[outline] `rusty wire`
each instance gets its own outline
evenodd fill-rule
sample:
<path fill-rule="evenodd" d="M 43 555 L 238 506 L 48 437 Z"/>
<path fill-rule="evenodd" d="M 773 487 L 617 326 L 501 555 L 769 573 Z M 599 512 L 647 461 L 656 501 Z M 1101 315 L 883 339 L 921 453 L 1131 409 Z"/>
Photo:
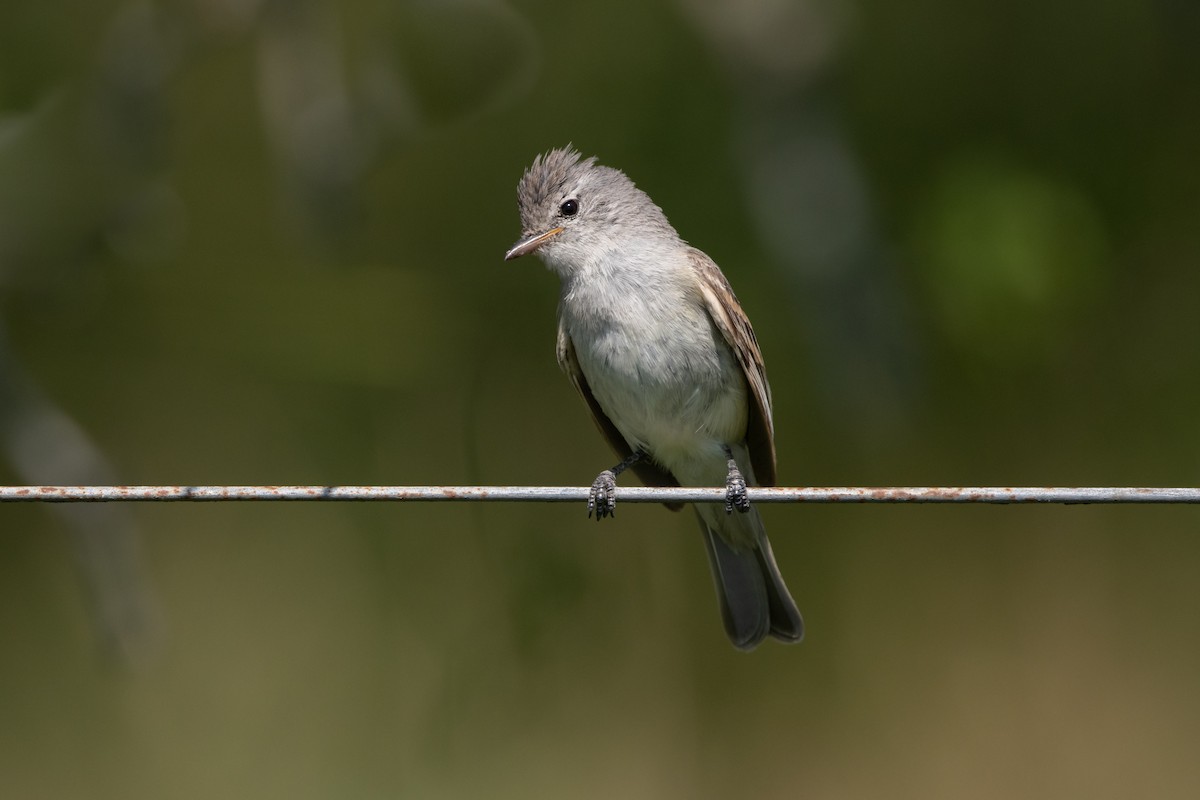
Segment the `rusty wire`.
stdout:
<path fill-rule="evenodd" d="M 586 502 L 588 487 L 482 486 L 162 486 L 0 486 L 0 502 L 41 502 L 64 503 L 117 502 L 322 501 L 381 501 Z M 1200 504 L 1200 488 L 1126 487 L 754 487 L 747 490 L 752 503 L 856 503 L 1113 504 Z M 660 488 L 630 487 L 617 489 L 617 500 L 628 503 L 683 502 L 725 502 L 724 488 Z"/>

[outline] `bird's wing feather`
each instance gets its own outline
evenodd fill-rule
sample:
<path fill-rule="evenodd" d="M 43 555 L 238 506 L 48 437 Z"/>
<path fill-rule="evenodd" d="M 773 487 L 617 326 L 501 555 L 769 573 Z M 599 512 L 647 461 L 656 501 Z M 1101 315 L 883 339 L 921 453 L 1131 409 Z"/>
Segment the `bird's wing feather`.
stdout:
<path fill-rule="evenodd" d="M 593 394 L 578 361 L 573 343 L 560 321 L 557 342 L 557 359 L 560 366 L 567 374 L 576 389 L 584 400 L 597 426 L 619 458 L 623 460 L 632 455 L 632 449 L 615 425 L 603 410 Z M 630 466 L 645 486 L 679 486 L 674 476 L 651 461 L 644 458 Z M 674 511 L 682 508 L 682 504 L 668 502 L 667 507 Z"/>
<path fill-rule="evenodd" d="M 755 476 L 760 485 L 773 487 L 776 483 L 776 460 L 773 428 L 771 395 L 759 346 L 749 320 L 740 305 L 728 281 L 713 260 L 700 250 L 689 247 L 689 258 L 700 280 L 700 287 L 706 308 L 711 319 L 733 351 L 741 367 L 749 390 L 748 417 L 746 439 Z"/>

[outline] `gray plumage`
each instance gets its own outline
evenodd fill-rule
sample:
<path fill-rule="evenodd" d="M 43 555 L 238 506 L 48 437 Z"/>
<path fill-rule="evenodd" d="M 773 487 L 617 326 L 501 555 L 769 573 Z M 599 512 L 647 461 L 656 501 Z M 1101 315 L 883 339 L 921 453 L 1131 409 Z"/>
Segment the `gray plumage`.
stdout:
<path fill-rule="evenodd" d="M 770 392 L 755 334 L 726 279 L 711 258 L 682 240 L 659 207 L 624 174 L 568 148 L 551 151 L 535 159 L 517 187 L 523 238 L 506 254 L 506 260 L 534 252 L 561 278 L 557 359 L 585 401 L 601 431 L 622 460 L 644 452 L 630 467 L 649 486 L 728 484 L 733 498 L 737 467 L 749 485 L 774 485 L 776 479 Z M 757 509 L 742 504 L 743 513 L 732 513 L 712 503 L 694 506 L 706 542 L 727 633 L 736 648 L 750 650 L 768 635 L 792 643 L 803 638 L 803 622 L 777 568 Z"/>

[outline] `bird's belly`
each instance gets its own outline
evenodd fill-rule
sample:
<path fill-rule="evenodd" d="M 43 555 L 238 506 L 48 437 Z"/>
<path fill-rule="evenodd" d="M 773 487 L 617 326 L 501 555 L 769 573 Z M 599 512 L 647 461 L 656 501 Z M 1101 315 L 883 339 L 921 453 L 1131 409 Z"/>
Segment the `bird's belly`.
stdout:
<path fill-rule="evenodd" d="M 744 439 L 747 421 L 746 383 L 726 346 L 706 337 L 675 337 L 673 341 L 649 341 L 615 331 L 595 339 L 590 346 L 576 346 L 581 368 L 598 403 L 632 447 L 646 450 L 658 462 L 677 474 L 696 461 L 724 465 L 724 447 Z M 696 340 L 695 347 L 685 344 L 689 338 Z"/>

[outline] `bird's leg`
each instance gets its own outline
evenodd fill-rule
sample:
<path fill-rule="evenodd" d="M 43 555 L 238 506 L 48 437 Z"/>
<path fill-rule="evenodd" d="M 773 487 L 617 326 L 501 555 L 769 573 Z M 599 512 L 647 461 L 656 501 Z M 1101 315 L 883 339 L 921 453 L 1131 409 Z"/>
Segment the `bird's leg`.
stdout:
<path fill-rule="evenodd" d="M 597 521 L 607 516 L 615 515 L 616 499 L 615 495 L 616 485 L 616 477 L 629 467 L 646 456 L 645 452 L 639 449 L 610 469 L 600 473 L 592 484 L 588 501 L 588 517 L 594 513 Z"/>
<path fill-rule="evenodd" d="M 749 512 L 751 505 L 746 490 L 746 482 L 729 447 L 725 445 L 724 449 L 727 457 L 728 471 L 726 481 L 726 513 L 732 513 L 735 507 L 741 513 Z"/>

